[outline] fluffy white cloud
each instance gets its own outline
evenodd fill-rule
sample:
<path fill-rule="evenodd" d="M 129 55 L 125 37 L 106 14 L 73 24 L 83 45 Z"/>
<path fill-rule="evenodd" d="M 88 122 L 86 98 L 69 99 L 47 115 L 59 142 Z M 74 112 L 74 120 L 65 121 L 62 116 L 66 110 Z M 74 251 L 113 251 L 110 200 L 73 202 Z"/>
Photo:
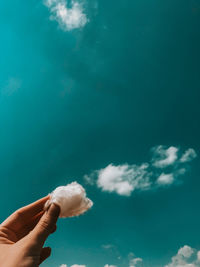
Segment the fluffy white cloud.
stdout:
<path fill-rule="evenodd" d="M 178 157 L 178 148 L 172 146 L 166 149 L 164 146 L 160 145 L 160 146 L 154 148 L 153 150 L 154 154 L 153 159 L 153 165 L 158 168 L 164 168 L 173 164 L 174 164 Z"/>
<path fill-rule="evenodd" d="M 184 246 L 178 250 L 178 253 L 174 256 L 172 257 L 171 262 L 167 265 L 164 267 L 200 267 L 200 261 L 199 256 L 200 252 L 195 252 L 197 251 L 189 246 L 186 245 Z"/>
<path fill-rule="evenodd" d="M 106 167 L 106 168 L 102 169 L 98 172 L 98 176 L 97 185 L 104 191 L 115 192 L 119 194 L 119 195 L 130 196 L 131 193 L 136 189 L 144 190 L 148 188 L 150 186 L 149 175 L 150 175 L 147 170 L 148 166 L 148 164 L 144 164 L 140 166 L 134 165 L 129 165 L 127 164 L 115 166 L 111 164 Z"/>
<path fill-rule="evenodd" d="M 83 8 L 81 4 L 79 2 L 72 0 L 70 9 L 68 6 L 68 3 L 64 0 L 45 0 L 45 5 L 49 8 L 51 13 L 51 17 L 50 18 L 57 21 L 62 29 L 66 31 L 72 30 L 74 29 L 83 27 L 88 21 L 86 14 L 83 12 Z"/>
<path fill-rule="evenodd" d="M 197 157 L 197 154 L 194 149 L 190 148 L 188 149 L 187 149 L 180 159 L 180 163 L 181 162 L 185 163 L 183 162 L 188 162 L 192 160 Z"/>
<path fill-rule="evenodd" d="M 174 182 L 174 178 L 173 174 L 166 174 L 162 173 L 158 178 L 157 180 L 157 184 L 160 185 L 169 185 L 173 183 Z"/>

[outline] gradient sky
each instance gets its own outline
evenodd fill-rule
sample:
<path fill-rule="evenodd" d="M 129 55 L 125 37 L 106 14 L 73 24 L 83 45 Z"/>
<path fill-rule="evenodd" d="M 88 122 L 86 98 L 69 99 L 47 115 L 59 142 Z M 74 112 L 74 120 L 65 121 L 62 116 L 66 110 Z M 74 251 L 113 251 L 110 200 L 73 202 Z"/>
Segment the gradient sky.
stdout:
<path fill-rule="evenodd" d="M 200 0 L 170 0 L 166 1 L 154 0 L 121 0 L 111 1 L 103 0 L 66 2 L 65 13 L 54 13 L 58 4 L 64 5 L 64 0 L 57 0 L 45 2 L 39 0 L 19 1 L 6 0 L 0 2 L 0 28 L 1 34 L 0 55 L 0 191 L 1 221 L 18 208 L 48 194 L 56 187 L 76 180 L 86 188 L 88 195 L 94 202 L 94 207 L 86 215 L 76 218 L 59 220 L 57 232 L 46 242 L 53 248 L 52 257 L 41 266 L 59 267 L 62 263 L 68 266 L 76 264 L 92 267 L 103 267 L 107 264 L 119 267 L 139 266 L 152 267 L 162 267 L 168 264 L 179 249 L 186 245 L 185 250 L 191 247 L 194 254 L 200 250 L 200 214 L 199 209 L 200 193 L 199 143 L 200 131 L 199 117 L 200 81 L 199 65 L 200 59 Z M 152 179 L 155 185 L 143 190 L 139 187 L 125 195 L 116 190 L 109 190 L 97 185 L 100 173 L 110 164 L 118 169 L 126 164 L 131 172 L 131 177 L 122 174 L 124 180 L 134 181 L 133 175 L 143 163 L 148 163 L 148 172 L 145 177 Z M 166 166 L 155 167 L 156 160 L 167 158 L 165 153 L 169 147 L 177 149 L 177 158 Z M 173 176 L 173 181 L 158 186 L 157 180 L 159 176 L 167 172 Z M 190 147 L 197 155 L 193 160 L 180 163 L 181 158 Z M 134 263 L 134 258 L 141 258 L 143 262 Z M 199 264 L 195 259 L 191 259 L 195 267 Z M 160 145 L 164 153 L 157 153 Z M 89 184 L 86 180 L 85 175 L 90 178 Z M 181 168 L 186 171 L 179 175 Z"/>

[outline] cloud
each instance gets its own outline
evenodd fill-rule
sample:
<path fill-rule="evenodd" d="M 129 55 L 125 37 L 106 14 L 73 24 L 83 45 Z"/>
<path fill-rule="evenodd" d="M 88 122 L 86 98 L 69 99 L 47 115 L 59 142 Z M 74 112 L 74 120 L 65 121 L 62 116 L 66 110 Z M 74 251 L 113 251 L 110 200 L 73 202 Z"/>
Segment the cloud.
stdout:
<path fill-rule="evenodd" d="M 149 175 L 150 175 L 147 170 L 148 166 L 147 164 L 144 164 L 140 166 L 134 165 L 129 165 L 127 164 L 115 166 L 111 164 L 106 167 L 106 168 L 99 170 L 98 175 L 97 186 L 103 190 L 103 191 L 114 192 L 118 193 L 120 195 L 126 196 L 130 196 L 132 192 L 136 189 L 144 190 L 147 189 L 150 185 L 149 179 Z"/>
<path fill-rule="evenodd" d="M 200 267 L 200 251 L 197 250 L 187 245 L 185 245 L 179 249 L 175 256 L 172 257 L 170 262 L 166 265 L 162 265 L 162 267 Z M 136 267 L 143 266 L 143 260 L 142 258 L 136 257 L 134 253 L 130 252 L 128 256 L 129 262 L 128 267 Z M 86 267 L 86 265 L 80 265 L 75 264 L 70 267 Z M 111 265 L 107 264 L 103 266 L 106 267 L 118 267 L 115 265 Z M 67 265 L 63 264 L 59 267 L 67 267 Z"/>
<path fill-rule="evenodd" d="M 115 246 L 111 244 L 104 244 L 106 245 L 102 245 L 102 248 L 107 250 L 110 249 L 114 248 Z"/>
<path fill-rule="evenodd" d="M 157 184 L 160 185 L 169 185 L 173 183 L 174 182 L 174 178 L 173 174 L 167 174 L 163 173 L 158 177 L 157 182 Z"/>
<path fill-rule="evenodd" d="M 129 252 L 129 267 L 135 267 L 140 265 L 143 261 L 143 259 L 141 258 L 135 257 L 135 254 L 131 252 L 130 254 Z"/>
<path fill-rule="evenodd" d="M 180 159 L 180 162 L 184 163 L 185 162 L 189 162 L 193 160 L 193 159 L 197 157 L 197 154 L 194 149 L 190 148 L 188 149 L 187 149 Z"/>
<path fill-rule="evenodd" d="M 84 178 L 85 182 L 90 185 L 96 185 L 104 191 L 110 192 L 114 192 L 120 195 L 125 196 L 129 196 L 135 191 L 142 191 L 153 190 L 175 184 L 180 184 L 179 177 L 183 176 L 187 171 L 189 162 L 193 160 L 197 155 L 194 149 L 190 148 L 183 153 L 179 148 L 173 146 L 167 147 L 161 145 L 151 149 L 152 153 L 152 157 L 149 162 L 145 162 L 139 165 L 135 164 L 127 164 L 127 163 L 119 165 L 110 164 L 104 168 L 97 170 L 93 171 L 90 175 L 85 175 Z M 165 168 L 165 171 L 162 170 Z"/>
<path fill-rule="evenodd" d="M 153 158 L 153 166 L 157 167 L 158 168 L 164 168 L 170 165 L 174 164 L 178 157 L 178 155 L 177 154 L 179 149 L 175 147 L 172 146 L 166 149 L 165 148 L 164 146 L 160 145 L 160 146 L 153 148 L 154 155 Z"/>
<path fill-rule="evenodd" d="M 64 0 L 45 0 L 45 4 L 49 9 L 51 14 L 50 18 L 57 21 L 62 29 L 65 31 L 69 31 L 75 29 L 84 27 L 88 21 L 86 14 L 84 12 L 82 4 L 76 1 L 72 0 L 71 5 L 71 7 L 68 7 L 68 3 Z"/>
<path fill-rule="evenodd" d="M 200 251 L 197 252 L 196 250 L 187 245 L 186 245 L 179 249 L 176 255 L 172 257 L 171 262 L 167 265 L 164 266 L 166 267 L 200 267 Z"/>
<path fill-rule="evenodd" d="M 83 178 L 85 182 L 85 183 L 89 185 L 94 185 L 95 183 L 95 181 L 92 176 L 86 175 L 85 174 Z"/>

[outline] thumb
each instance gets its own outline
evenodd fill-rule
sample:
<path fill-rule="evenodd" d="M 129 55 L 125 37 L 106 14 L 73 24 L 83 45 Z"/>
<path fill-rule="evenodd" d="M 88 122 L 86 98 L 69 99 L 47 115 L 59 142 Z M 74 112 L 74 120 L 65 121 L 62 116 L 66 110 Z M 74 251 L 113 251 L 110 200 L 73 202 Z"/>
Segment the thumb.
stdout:
<path fill-rule="evenodd" d="M 39 246 L 43 246 L 43 245 L 47 238 L 52 232 L 55 228 L 56 223 L 60 213 L 60 207 L 57 205 L 53 203 L 49 208 L 44 214 L 36 226 L 32 231 L 31 233 L 32 239 L 31 237 L 32 241 L 34 239 Z"/>

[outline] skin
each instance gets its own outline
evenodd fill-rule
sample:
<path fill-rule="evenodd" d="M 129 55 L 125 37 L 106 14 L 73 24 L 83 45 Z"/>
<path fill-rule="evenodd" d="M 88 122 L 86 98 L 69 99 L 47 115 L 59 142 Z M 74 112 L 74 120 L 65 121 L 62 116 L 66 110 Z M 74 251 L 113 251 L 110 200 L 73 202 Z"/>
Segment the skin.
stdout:
<path fill-rule="evenodd" d="M 3 222 L 0 226 L 0 266 L 9 267 L 37 267 L 45 260 L 50 256 L 51 252 L 51 248 L 47 247 L 43 247 L 46 240 L 51 233 L 55 232 L 56 228 L 56 223 L 59 216 L 60 210 L 59 206 L 52 204 L 47 211 L 43 210 L 44 205 L 49 198 L 49 195 L 27 206 L 23 207 L 16 211 Z"/>

